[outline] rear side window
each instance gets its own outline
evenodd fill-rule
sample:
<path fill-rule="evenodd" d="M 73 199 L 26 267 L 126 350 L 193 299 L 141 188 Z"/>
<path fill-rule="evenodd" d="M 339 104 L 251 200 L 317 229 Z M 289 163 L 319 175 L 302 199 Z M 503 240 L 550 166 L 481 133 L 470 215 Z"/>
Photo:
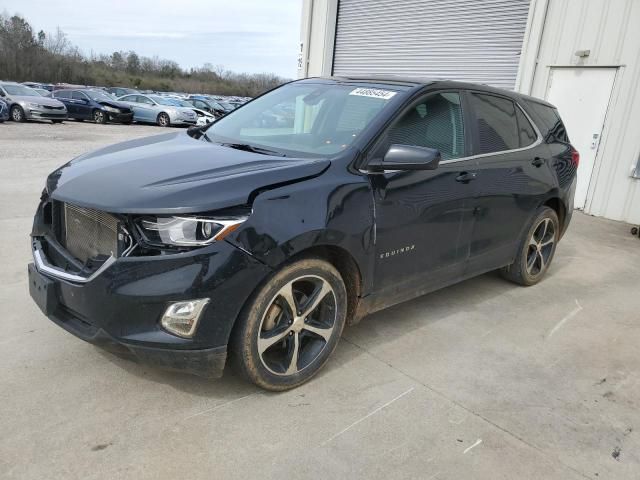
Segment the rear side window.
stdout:
<path fill-rule="evenodd" d="M 71 92 L 67 91 L 57 91 L 55 92 L 54 93 L 54 97 L 57 98 L 64 98 L 68 99 L 71 98 Z"/>
<path fill-rule="evenodd" d="M 478 153 L 483 154 L 515 149 L 520 148 L 520 139 L 516 117 L 516 111 L 514 103 L 510 100 L 492 95 L 472 93 L 470 97 L 470 102 L 475 114 L 475 119 L 479 142 Z"/>
<path fill-rule="evenodd" d="M 556 109 L 550 106 L 533 101 L 525 100 L 524 102 L 526 107 L 531 111 L 545 141 L 549 143 L 556 141 L 559 141 L 565 143 L 569 143 L 569 139 L 565 128 Z"/>
<path fill-rule="evenodd" d="M 536 139 L 536 134 L 534 129 L 530 122 L 520 108 L 516 106 L 516 115 L 518 127 L 519 137 L 520 143 L 520 147 L 526 147 L 534 143 Z"/>

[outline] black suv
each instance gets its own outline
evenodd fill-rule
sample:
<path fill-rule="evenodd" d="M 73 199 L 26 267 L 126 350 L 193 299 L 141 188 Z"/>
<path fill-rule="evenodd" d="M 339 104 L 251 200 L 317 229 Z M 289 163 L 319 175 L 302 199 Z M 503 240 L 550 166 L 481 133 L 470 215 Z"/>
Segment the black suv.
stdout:
<path fill-rule="evenodd" d="M 264 389 L 281 390 L 297 386 L 318 372 L 335 348 L 344 326 L 370 313 L 496 268 L 509 280 L 532 286 L 543 277 L 572 215 L 578 154 L 572 147 L 556 109 L 544 101 L 485 86 L 445 81 L 369 78 L 315 78 L 288 83 L 257 98 L 209 126 L 120 143 L 74 159 L 49 175 L 31 233 L 34 262 L 28 268 L 31 295 L 49 319 L 82 339 L 161 366 L 209 377 L 220 376 L 229 353 L 241 372 Z"/>

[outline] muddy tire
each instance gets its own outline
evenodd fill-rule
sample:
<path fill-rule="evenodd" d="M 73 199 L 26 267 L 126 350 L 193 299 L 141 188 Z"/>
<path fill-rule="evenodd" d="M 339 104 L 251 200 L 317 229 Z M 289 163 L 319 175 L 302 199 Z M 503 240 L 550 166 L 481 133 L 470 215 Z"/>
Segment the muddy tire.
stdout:
<path fill-rule="evenodd" d="M 520 243 L 514 263 L 501 269 L 500 273 L 506 279 L 521 285 L 528 286 L 538 283 L 544 276 L 553 260 L 560 232 L 559 220 L 555 211 L 548 207 L 541 207 L 536 214 L 527 231 Z"/>
<path fill-rule="evenodd" d="M 312 378 L 324 365 L 335 348 L 343 330 L 347 314 L 347 295 L 344 282 L 337 270 L 329 263 L 317 258 L 308 258 L 291 263 L 272 276 L 247 302 L 234 329 L 230 345 L 232 363 L 241 374 L 263 389 L 281 391 L 296 387 Z"/>

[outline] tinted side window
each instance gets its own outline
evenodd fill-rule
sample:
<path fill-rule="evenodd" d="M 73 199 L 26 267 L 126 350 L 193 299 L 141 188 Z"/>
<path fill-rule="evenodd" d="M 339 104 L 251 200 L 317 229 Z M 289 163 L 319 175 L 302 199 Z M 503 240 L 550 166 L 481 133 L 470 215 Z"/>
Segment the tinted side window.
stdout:
<path fill-rule="evenodd" d="M 75 100 L 87 100 L 88 98 L 84 93 L 77 91 L 73 91 L 72 94 L 72 98 Z"/>
<path fill-rule="evenodd" d="M 511 100 L 491 95 L 472 93 L 470 96 L 470 102 L 474 110 L 476 126 L 479 138 L 478 153 L 481 154 L 504 151 L 519 148 L 520 142 L 516 118 L 515 105 Z"/>
<path fill-rule="evenodd" d="M 536 139 L 536 134 L 534 129 L 530 122 L 520 108 L 516 106 L 516 113 L 517 121 L 520 143 L 520 147 L 526 147 L 534 143 Z"/>
<path fill-rule="evenodd" d="M 552 107 L 536 102 L 527 100 L 523 102 L 532 112 L 536 118 L 534 118 L 540 130 L 545 141 L 550 142 L 558 141 L 566 143 L 569 143 L 569 139 L 565 128 L 556 109 Z"/>
<path fill-rule="evenodd" d="M 462 111 L 459 92 L 445 92 L 431 95 L 405 113 L 390 129 L 388 133 L 388 140 L 390 144 L 402 144 L 420 146 L 438 149 L 443 160 L 458 158 L 464 156 L 464 133 Z"/>
<path fill-rule="evenodd" d="M 67 91 L 57 91 L 55 92 L 54 93 L 54 97 L 57 98 L 63 98 L 67 99 L 71 98 L 71 92 Z"/>

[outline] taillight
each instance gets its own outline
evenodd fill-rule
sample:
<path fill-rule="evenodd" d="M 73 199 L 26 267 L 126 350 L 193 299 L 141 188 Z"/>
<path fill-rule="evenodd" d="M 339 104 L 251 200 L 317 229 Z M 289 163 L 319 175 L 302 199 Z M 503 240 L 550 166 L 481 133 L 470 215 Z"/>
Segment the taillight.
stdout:
<path fill-rule="evenodd" d="M 576 167 L 580 166 L 579 165 L 580 159 L 580 155 L 578 151 L 575 148 L 571 147 L 571 158 L 572 164 Z"/>

